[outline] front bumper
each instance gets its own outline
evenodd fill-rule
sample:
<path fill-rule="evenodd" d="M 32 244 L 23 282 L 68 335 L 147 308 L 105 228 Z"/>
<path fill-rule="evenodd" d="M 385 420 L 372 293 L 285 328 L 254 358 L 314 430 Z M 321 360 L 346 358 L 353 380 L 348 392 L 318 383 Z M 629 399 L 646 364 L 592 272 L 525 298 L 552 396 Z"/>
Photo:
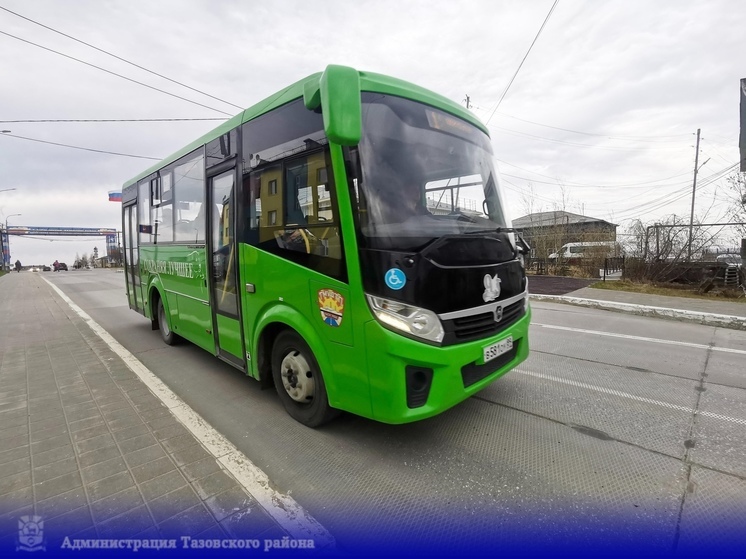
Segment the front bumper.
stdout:
<path fill-rule="evenodd" d="M 384 328 L 376 320 L 366 323 L 367 356 L 373 419 L 387 423 L 406 423 L 434 416 L 450 408 L 478 392 L 525 360 L 529 354 L 528 331 L 531 313 L 529 308 L 523 317 L 498 333 L 480 340 L 442 347 L 436 347 L 408 338 Z M 513 350 L 487 363 L 482 363 L 484 348 L 508 337 L 513 337 Z M 421 388 L 425 377 L 427 394 L 412 398 L 413 374 L 415 374 L 414 387 Z"/>

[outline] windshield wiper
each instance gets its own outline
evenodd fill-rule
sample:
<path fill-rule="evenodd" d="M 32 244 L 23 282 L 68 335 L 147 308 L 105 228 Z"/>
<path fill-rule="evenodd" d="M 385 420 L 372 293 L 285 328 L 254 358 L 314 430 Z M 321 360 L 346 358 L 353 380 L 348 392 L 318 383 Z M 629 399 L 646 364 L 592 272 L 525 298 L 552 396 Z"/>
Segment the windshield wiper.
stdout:
<path fill-rule="evenodd" d="M 464 232 L 465 235 L 487 233 L 514 233 L 517 239 L 516 244 L 518 245 L 520 252 L 527 254 L 530 252 L 531 248 L 529 244 L 524 240 L 520 231 L 514 228 L 512 228 L 497 226 L 499 227 L 494 228 L 473 230 Z"/>
<path fill-rule="evenodd" d="M 482 228 L 474 230 L 465 231 L 464 234 L 468 235 L 470 234 L 493 233 L 514 232 L 510 229 L 503 228 L 499 227 L 494 228 Z"/>
<path fill-rule="evenodd" d="M 512 228 L 502 227 L 499 226 L 495 228 L 489 228 L 473 230 L 465 232 L 464 234 L 476 234 L 488 232 L 503 233 L 515 233 L 520 235 L 520 231 L 516 229 Z"/>

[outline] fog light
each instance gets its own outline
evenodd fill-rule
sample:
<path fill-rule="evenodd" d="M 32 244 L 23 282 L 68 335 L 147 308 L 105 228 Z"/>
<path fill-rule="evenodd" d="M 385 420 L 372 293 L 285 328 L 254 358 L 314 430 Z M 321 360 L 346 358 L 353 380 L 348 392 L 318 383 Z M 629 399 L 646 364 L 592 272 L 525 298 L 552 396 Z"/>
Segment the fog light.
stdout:
<path fill-rule="evenodd" d="M 407 366 L 405 370 L 406 380 L 407 406 L 411 409 L 421 407 L 426 404 L 432 382 L 433 374 L 433 369 L 411 366 Z"/>

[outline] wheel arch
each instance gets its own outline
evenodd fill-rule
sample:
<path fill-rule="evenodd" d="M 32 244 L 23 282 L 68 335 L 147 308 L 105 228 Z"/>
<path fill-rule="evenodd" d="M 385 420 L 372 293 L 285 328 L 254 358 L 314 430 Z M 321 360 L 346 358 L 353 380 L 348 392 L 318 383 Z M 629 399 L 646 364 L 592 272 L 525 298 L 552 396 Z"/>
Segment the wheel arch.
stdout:
<path fill-rule="evenodd" d="M 158 315 L 157 310 L 159 301 L 162 301 L 167 316 L 170 316 L 170 311 L 167 298 L 163 294 L 164 290 L 160 280 L 157 276 L 154 276 L 152 280 L 150 281 L 148 291 L 148 304 L 151 323 L 151 327 L 154 331 L 159 329 Z"/>
<path fill-rule="evenodd" d="M 275 305 L 264 314 L 256 330 L 257 334 L 253 344 L 256 349 L 257 368 L 259 379 L 263 386 L 268 386 L 273 383 L 271 370 L 272 348 L 277 336 L 284 330 L 293 330 L 304 340 L 311 350 L 323 377 L 327 392 L 327 397 L 330 402 L 336 401 L 336 388 L 333 377 L 329 372 L 332 370 L 332 363 L 323 340 L 308 319 L 299 312 L 291 307 L 282 305 Z"/>

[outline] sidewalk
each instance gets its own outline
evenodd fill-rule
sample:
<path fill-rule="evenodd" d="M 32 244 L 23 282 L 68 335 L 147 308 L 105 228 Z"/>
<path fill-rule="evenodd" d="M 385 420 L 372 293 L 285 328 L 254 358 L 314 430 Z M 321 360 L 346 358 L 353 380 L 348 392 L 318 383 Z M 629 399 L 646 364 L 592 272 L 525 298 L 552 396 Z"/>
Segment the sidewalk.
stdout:
<path fill-rule="evenodd" d="M 241 539 L 259 541 L 263 552 L 266 539 L 299 538 L 297 524 L 286 524 L 246 489 L 246 485 L 229 472 L 211 449 L 200 442 L 189 425 L 180 419 L 186 405 L 166 406 L 144 381 L 38 273 L 23 272 L 0 277 L 0 498 L 0 551 L 16 551 L 20 523 L 42 520 L 46 550 L 59 550 L 65 541 L 107 539 L 175 539 L 177 548 L 183 549 L 184 538 L 219 540 Z"/>
<path fill-rule="evenodd" d="M 530 295 L 533 300 L 565 303 L 620 312 L 686 321 L 746 331 L 746 304 L 734 302 L 644 294 L 584 287 L 561 296 L 549 295 Z"/>

